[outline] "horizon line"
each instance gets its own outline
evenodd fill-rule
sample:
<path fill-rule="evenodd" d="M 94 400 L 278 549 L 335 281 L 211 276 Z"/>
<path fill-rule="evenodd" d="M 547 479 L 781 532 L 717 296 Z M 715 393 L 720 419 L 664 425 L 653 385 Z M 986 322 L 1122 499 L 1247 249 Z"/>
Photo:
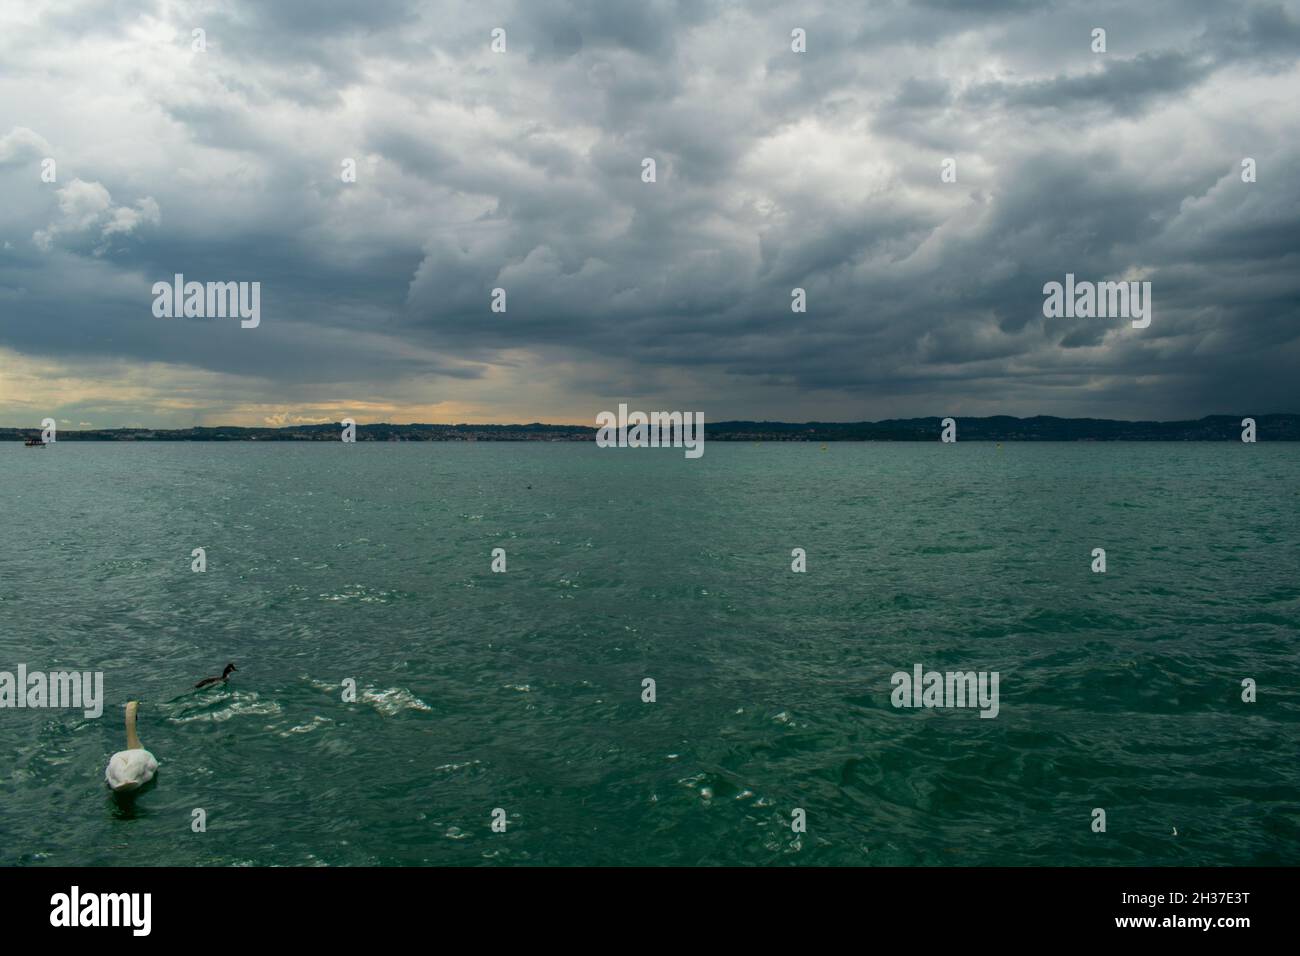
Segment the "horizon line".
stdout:
<path fill-rule="evenodd" d="M 1230 413 L 1212 413 L 1193 418 L 1159 419 L 1131 419 L 1037 414 L 1026 416 L 1004 414 L 984 415 L 927 415 L 878 419 L 857 419 L 837 421 L 822 419 L 799 421 L 766 418 L 762 419 L 729 418 L 711 422 L 713 428 L 730 425 L 805 426 L 859 426 L 940 421 L 948 417 L 958 421 L 976 422 L 1002 419 L 1023 422 L 1046 420 L 1064 422 L 1093 422 L 1134 425 L 1171 425 L 1246 418 L 1262 419 L 1300 417 L 1300 412 L 1267 412 L 1246 414 Z M 77 428 L 57 428 L 64 433 L 129 431 L 178 432 L 205 430 L 286 431 L 341 427 L 343 419 L 282 424 L 243 425 L 235 424 L 205 424 L 156 426 L 133 424 L 99 426 L 84 424 Z M 599 429 L 597 424 L 528 422 L 407 422 L 379 421 L 364 423 L 353 419 L 356 428 L 498 428 Z M 0 425 L 0 432 L 19 431 L 41 432 L 43 426 L 39 425 Z"/>

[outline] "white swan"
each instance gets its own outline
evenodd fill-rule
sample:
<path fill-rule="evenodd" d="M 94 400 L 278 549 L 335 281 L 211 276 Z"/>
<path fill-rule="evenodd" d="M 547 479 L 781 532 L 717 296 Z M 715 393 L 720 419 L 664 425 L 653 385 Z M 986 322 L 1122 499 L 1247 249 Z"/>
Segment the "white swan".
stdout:
<path fill-rule="evenodd" d="M 142 748 L 136 730 L 137 701 L 128 701 L 125 710 L 127 749 L 116 753 L 111 758 L 104 773 L 108 786 L 116 793 L 127 793 L 137 789 L 152 780 L 159 764 L 150 752 Z"/>

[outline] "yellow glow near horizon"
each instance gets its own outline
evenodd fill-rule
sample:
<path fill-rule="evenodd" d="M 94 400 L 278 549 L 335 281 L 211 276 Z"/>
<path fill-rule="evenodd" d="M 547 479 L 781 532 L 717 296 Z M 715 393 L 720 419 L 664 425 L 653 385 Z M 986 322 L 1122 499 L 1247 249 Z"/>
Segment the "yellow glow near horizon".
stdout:
<path fill-rule="evenodd" d="M 453 388 L 472 397 L 431 401 L 415 393 L 407 399 L 373 395 L 372 385 L 299 386 L 304 399 L 292 402 L 266 397 L 278 390 L 275 383 L 169 363 L 138 363 L 109 359 L 63 362 L 0 349 L 0 427 L 37 427 L 42 418 L 52 416 L 63 428 L 112 428 L 136 426 L 161 429 L 206 426 L 276 427 L 334 422 L 350 417 L 360 424 L 389 423 L 399 424 L 516 423 L 572 424 L 588 422 L 594 414 L 579 400 L 555 401 L 549 387 L 530 381 L 527 367 L 493 366 L 482 379 L 454 381 Z M 447 387 L 445 378 L 434 383 L 392 384 L 391 391 L 403 395 Z"/>

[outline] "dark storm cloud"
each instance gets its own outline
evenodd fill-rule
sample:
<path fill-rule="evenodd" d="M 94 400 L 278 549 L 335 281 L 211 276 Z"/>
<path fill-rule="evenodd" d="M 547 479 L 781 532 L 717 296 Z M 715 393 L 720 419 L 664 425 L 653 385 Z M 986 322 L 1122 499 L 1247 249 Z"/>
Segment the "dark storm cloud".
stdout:
<path fill-rule="evenodd" d="M 1119 114 L 1135 113 L 1149 106 L 1156 98 L 1180 93 L 1205 79 L 1213 70 L 1212 62 L 1178 51 L 1166 51 L 1152 54 L 1143 54 L 1128 60 L 1113 59 L 1107 62 L 1101 71 L 1021 83 L 995 83 L 975 87 L 967 97 L 971 106 L 982 108 L 995 104 L 1011 107 L 1051 108 L 1065 110 L 1086 106 L 1109 108 Z"/>
<path fill-rule="evenodd" d="M 942 410 L 1184 416 L 1260 403 L 1265 412 L 1294 406 L 1287 361 L 1296 359 L 1300 201 L 1295 110 L 1300 24 L 1294 5 L 1235 3 L 1073 4 L 928 2 L 867 5 L 523 0 L 514 4 L 316 2 L 144 8 L 80 5 L 12 24 L 0 49 L 12 66 L 0 86 L 0 182 L 8 207 L 0 226 L 0 347 L 43 361 L 161 363 L 231 378 L 231 388 L 288 404 L 346 383 L 407 402 L 416 386 L 443 394 L 490 379 L 506 404 L 533 409 L 536 388 L 590 396 L 644 389 L 717 403 L 712 416 L 858 418 Z M 149 286 L 178 272 L 197 280 L 261 280 L 264 323 L 257 330 L 151 317 Z M 1139 278 L 1153 282 L 1155 320 L 1141 332 L 1120 321 L 1043 319 L 1041 286 L 1070 272 L 1088 280 Z M 41 183 L 38 163 L 48 153 L 60 160 L 59 182 Z M 1108 54 L 1090 51 L 1092 27 L 1108 29 Z M 488 50 L 493 27 L 507 29 L 508 53 Z M 791 288 L 807 290 L 808 313 L 791 313 Z M 209 52 L 190 52 L 192 28 L 207 30 Z M 1260 181 L 1242 183 L 1239 162 L 1256 159 Z M 495 287 L 507 289 L 507 313 L 487 309 Z M 793 28 L 807 30 L 808 53 L 790 52 Z M 955 158 L 958 182 L 940 182 L 940 163 Z M 642 158 L 656 160 L 658 182 L 641 182 Z M 356 162 L 357 183 L 340 182 L 342 160 Z"/>
<path fill-rule="evenodd" d="M 1300 18 L 1281 4 L 1258 4 L 1228 17 L 1227 22 L 1214 28 L 1207 36 L 1207 41 L 1226 58 L 1246 59 L 1278 68 L 1286 68 L 1300 52 Z"/>

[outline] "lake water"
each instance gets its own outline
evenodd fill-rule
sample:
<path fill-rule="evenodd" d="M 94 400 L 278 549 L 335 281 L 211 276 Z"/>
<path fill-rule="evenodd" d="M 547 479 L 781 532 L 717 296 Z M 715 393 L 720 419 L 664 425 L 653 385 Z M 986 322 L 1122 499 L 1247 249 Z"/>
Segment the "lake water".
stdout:
<path fill-rule="evenodd" d="M 0 546 L 0 669 L 103 671 L 107 701 L 100 720 L 73 710 L 0 709 L 0 864 L 186 865 L 569 864 L 1073 865 L 1078 864 L 1300 864 L 1300 444 L 712 444 L 693 462 L 678 450 L 600 449 L 586 443 L 268 444 L 61 443 L 42 450 L 0 446 L 0 485 L 8 521 Z M 892 673 L 924 669 L 999 672 L 1000 712 L 892 707 Z M 122 705 L 140 699 L 140 738 L 162 764 L 156 783 L 131 802 L 110 798 L 102 778 L 109 755 L 124 747 Z M 191 685 L 233 660 L 239 668 L 227 686 L 197 692 Z M 807 550 L 807 573 L 791 572 L 792 548 Z M 207 572 L 191 571 L 193 548 L 206 548 Z M 491 572 L 492 548 L 505 549 L 507 572 Z M 807 833 L 790 830 L 793 809 L 806 810 Z M 1106 573 L 1089 570 L 1096 547 L 1106 549 Z M 1258 701 L 1242 702 L 1244 678 L 1258 682 Z M 1092 832 L 1093 808 L 1107 811 L 1106 833 Z M 207 832 L 191 831 L 194 809 L 206 811 Z M 492 832 L 493 809 L 506 811 L 506 832 Z M 656 701 L 642 702 L 645 677 L 655 679 Z"/>

